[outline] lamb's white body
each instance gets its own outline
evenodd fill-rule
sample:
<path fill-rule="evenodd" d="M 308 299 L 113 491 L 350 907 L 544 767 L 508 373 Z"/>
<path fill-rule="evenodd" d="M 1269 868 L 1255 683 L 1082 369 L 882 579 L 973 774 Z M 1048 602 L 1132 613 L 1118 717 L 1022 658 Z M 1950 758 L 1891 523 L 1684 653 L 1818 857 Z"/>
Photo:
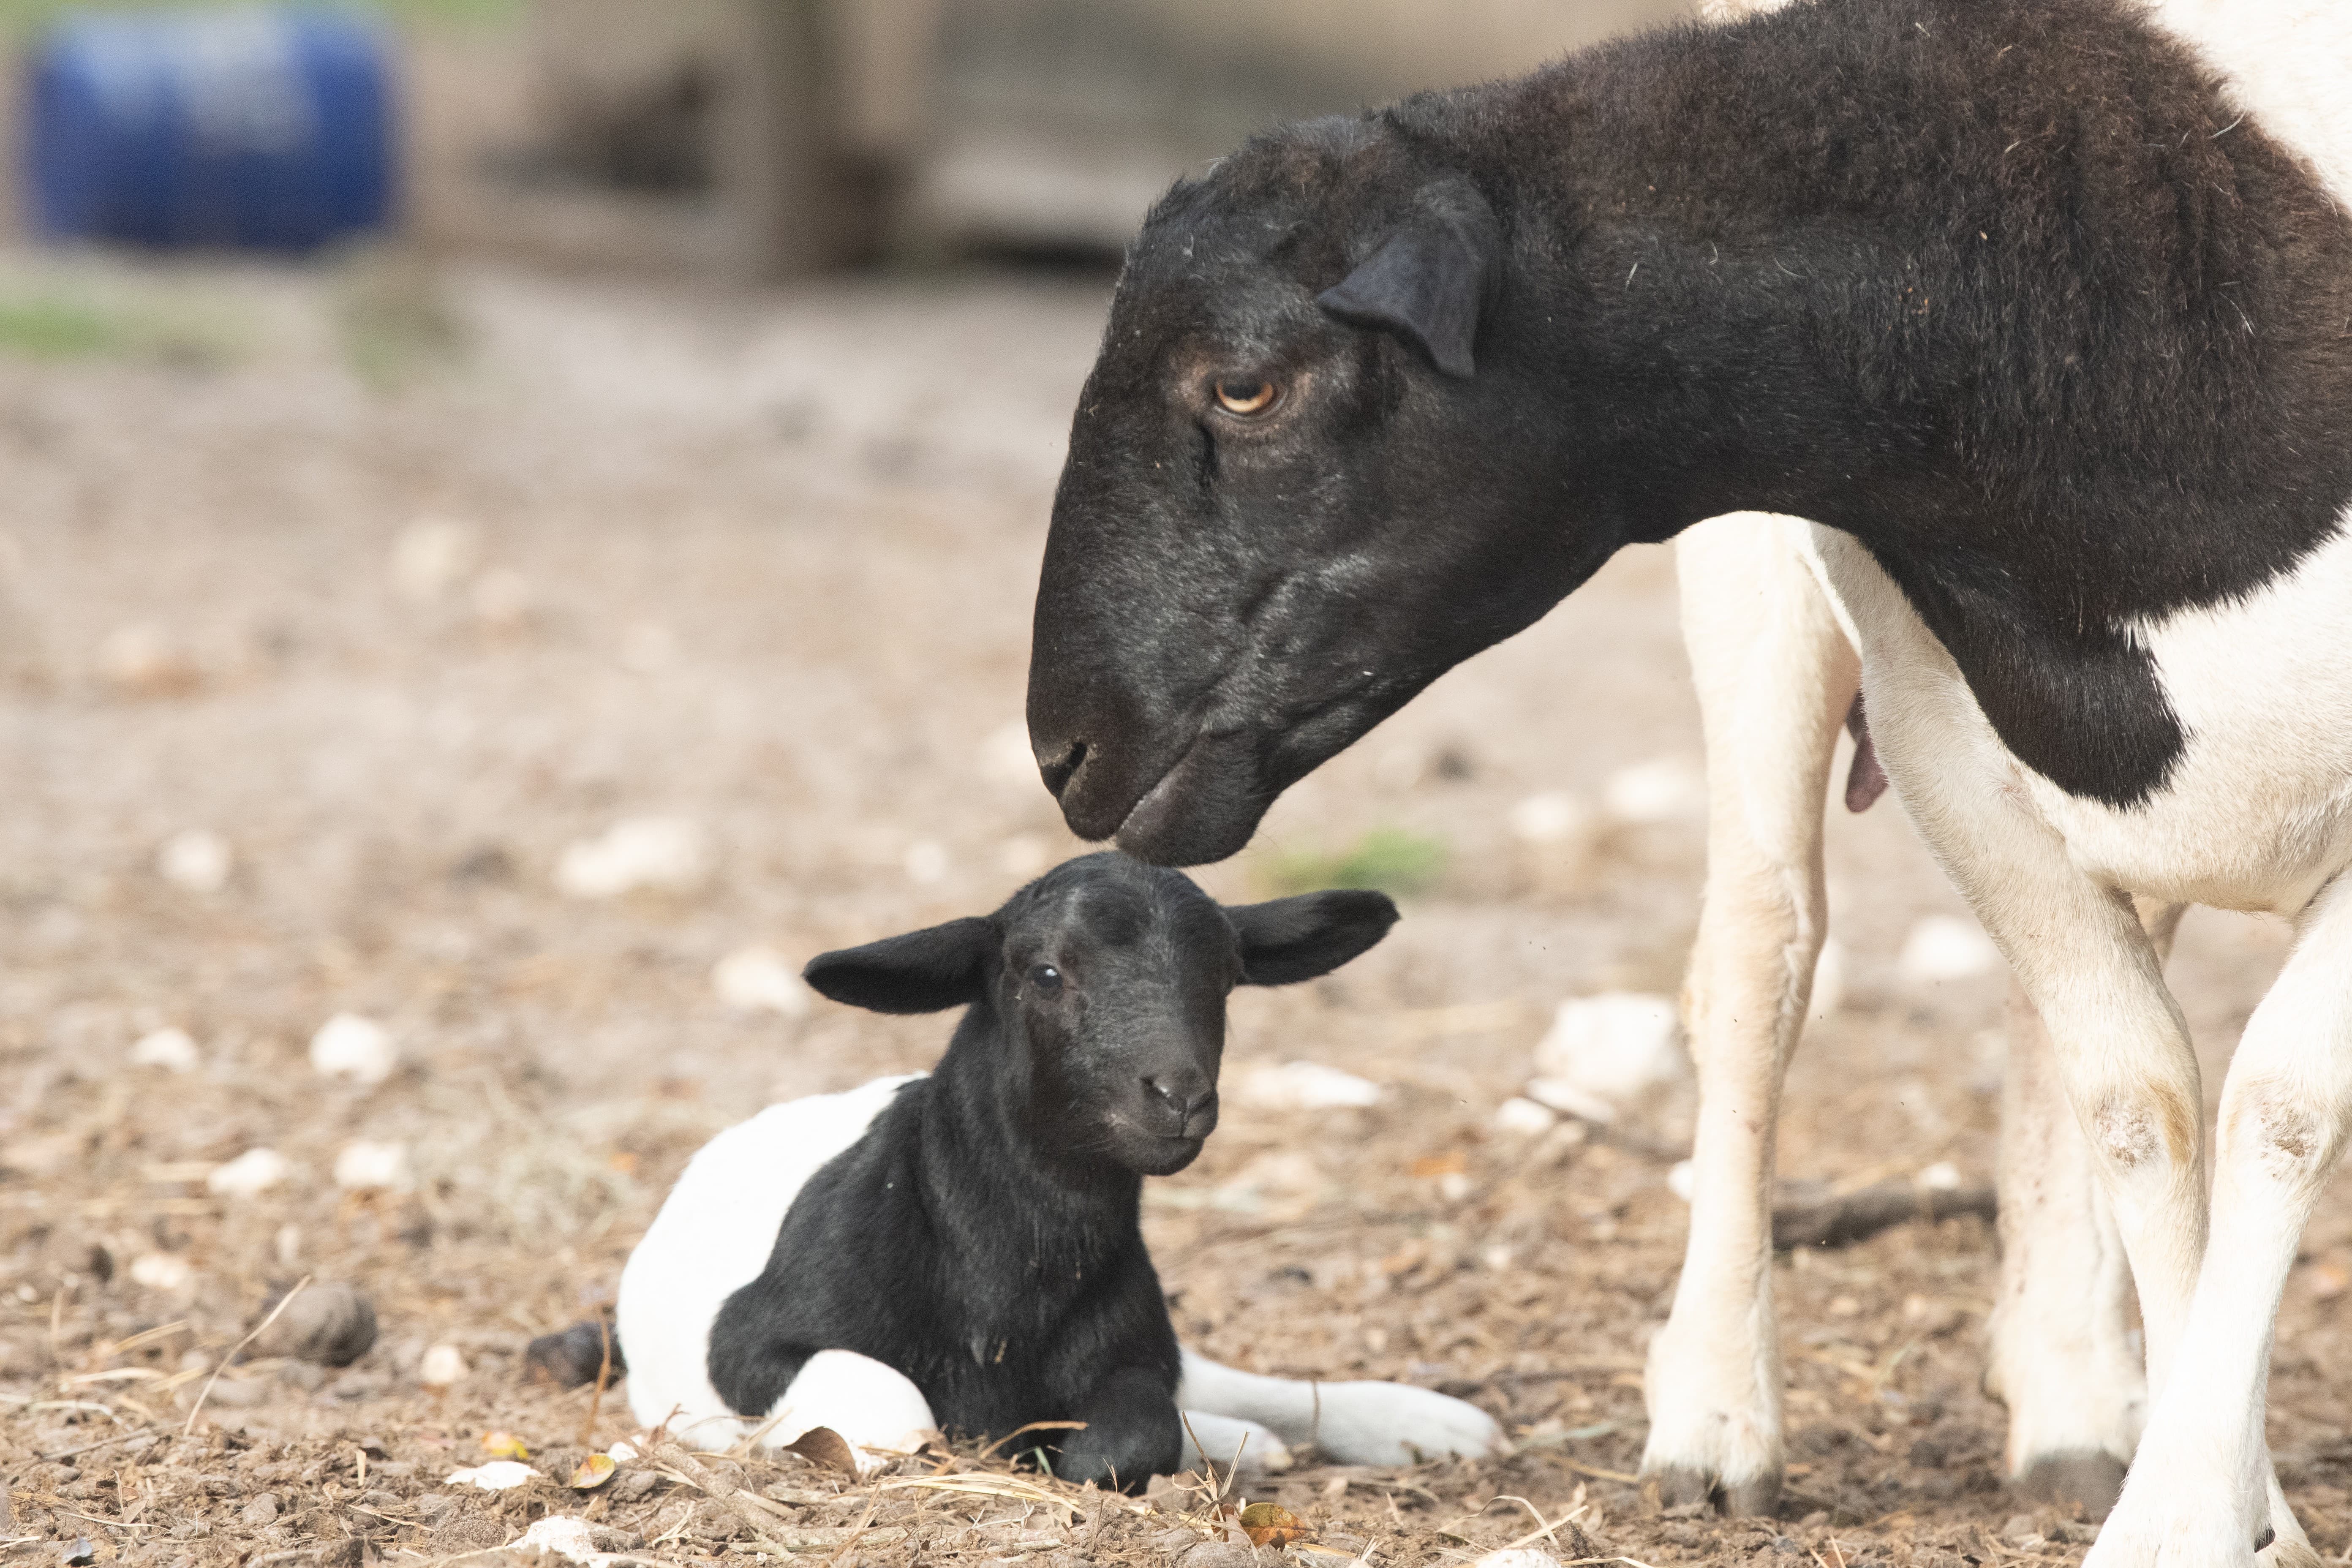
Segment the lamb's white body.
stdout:
<path fill-rule="evenodd" d="M 1780 1364 L 1769 1281 L 1769 1188 L 1778 1096 L 1823 931 L 1819 816 L 1835 729 L 1858 679 L 1894 790 L 2010 961 L 2045 1027 L 2015 1032 L 2004 1141 L 2004 1275 L 1991 1370 L 2012 1408 L 2011 1466 L 2082 1453 L 2137 1457 L 2092 1564 L 2243 1562 L 2267 1528 L 2273 1562 L 2315 1562 L 2269 1472 L 2262 1424 L 2271 1328 L 2296 1241 L 2352 1116 L 2352 522 L 2297 567 L 2243 600 L 2137 626 L 2189 741 L 2161 791 L 2129 811 L 2068 795 L 2007 752 L 1939 642 L 1864 550 L 1846 534 L 1749 513 L 1701 525 L 1680 538 L 1685 624 L 1706 719 L 1712 795 L 1708 894 L 1686 998 L 1702 1089 L 1689 1258 L 1669 1323 L 1651 1348 L 1649 1469 L 1697 1471 L 1733 1490 L 1780 1469 Z M 2211 63 L 2254 125 L 2303 155 L 2337 200 L 2352 209 L 2352 8 L 2328 0 L 2155 0 L 2149 13 Z M 2285 915 L 2298 926 L 2296 952 L 2245 1031 L 2222 1098 L 2208 1248 L 2200 1086 L 2183 1022 L 2159 974 L 2168 917 L 2144 928 L 2128 894 L 2152 908 L 2194 901 Z M 2137 1284 L 2148 1333 L 2146 1384 L 2126 1345 L 2118 1240 Z M 2062 1079 L 2077 1126 L 2063 1126 L 2039 1094 Z M 2094 1172 L 2114 1206 L 2066 1199 Z"/>
<path fill-rule="evenodd" d="M 852 1090 L 782 1102 L 720 1133 L 694 1156 L 623 1271 L 617 1313 L 632 1413 L 648 1426 L 663 1421 L 710 1446 L 732 1442 L 765 1421 L 748 1421 L 727 1408 L 711 1384 L 707 1366 L 710 1330 L 726 1298 L 761 1274 L 794 1197 L 817 1171 L 860 1139 L 911 1075 L 877 1079 Z M 1498 1425 L 1475 1406 L 1427 1390 L 1381 1382 L 1318 1383 L 1259 1376 L 1220 1365 L 1186 1349 L 1178 1398 L 1199 1442 L 1220 1465 L 1240 1451 L 1245 1468 L 1286 1468 L 1289 1446 L 1313 1444 L 1337 1463 L 1392 1465 L 1446 1456 L 1479 1457 L 1493 1451 L 1502 1439 Z M 822 1425 L 868 1450 L 900 1450 L 933 1422 L 920 1394 L 900 1373 L 855 1352 L 830 1350 L 812 1359 L 773 1407 L 763 1443 L 781 1446 Z M 1188 1436 L 1186 1463 L 1202 1458 Z"/>

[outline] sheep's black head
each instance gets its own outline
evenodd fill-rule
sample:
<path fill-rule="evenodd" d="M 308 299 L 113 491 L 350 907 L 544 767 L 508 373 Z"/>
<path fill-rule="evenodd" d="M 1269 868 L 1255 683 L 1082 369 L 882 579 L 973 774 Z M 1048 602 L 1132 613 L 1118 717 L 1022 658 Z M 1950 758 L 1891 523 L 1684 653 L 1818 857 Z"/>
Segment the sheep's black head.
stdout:
<path fill-rule="evenodd" d="M 1073 830 L 1162 865 L 1200 864 L 1237 851 L 1279 792 L 1371 728 L 1450 666 L 1535 621 L 1622 542 L 1560 524 L 1574 461 L 1528 300 L 1512 287 L 1511 237 L 1480 189 L 1370 121 L 1330 121 L 1258 141 L 1160 203 L 1129 256 L 1096 365 L 1080 396 L 1049 533 L 1035 614 L 1027 716 L 1039 765 Z"/>
<path fill-rule="evenodd" d="M 1083 1161 L 1103 1161 L 1144 1174 L 1169 1174 L 1191 1163 L 1216 1122 L 1226 997 L 1234 984 L 1285 984 L 1326 973 L 1379 942 L 1398 916 L 1391 901 L 1375 891 L 1328 891 L 1246 906 L 1222 907 L 1182 874 L 1144 865 L 1114 852 L 1072 859 L 1021 890 L 998 911 L 816 957 L 804 971 L 810 985 L 832 999 L 879 1011 L 908 1014 L 985 1003 L 1004 1056 L 1000 1067 L 1010 1106 L 1042 1148 Z"/>

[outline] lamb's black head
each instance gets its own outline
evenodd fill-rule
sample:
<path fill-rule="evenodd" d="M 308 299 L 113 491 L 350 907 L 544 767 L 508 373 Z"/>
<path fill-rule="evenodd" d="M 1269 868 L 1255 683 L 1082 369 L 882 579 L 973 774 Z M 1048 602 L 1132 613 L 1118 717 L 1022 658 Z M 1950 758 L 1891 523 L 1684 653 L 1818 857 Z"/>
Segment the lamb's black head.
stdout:
<path fill-rule="evenodd" d="M 808 984 L 832 999 L 884 1012 L 915 1013 L 983 1003 L 995 1022 L 1008 1100 L 1041 1148 L 1087 1163 L 1103 1161 L 1144 1174 L 1167 1174 L 1190 1164 L 1215 1123 L 1227 994 L 1234 984 L 1283 984 L 1324 974 L 1379 942 L 1398 916 L 1392 902 L 1375 891 L 1329 891 L 1245 906 L 1222 907 L 1182 875 L 1104 852 L 1068 861 L 1021 890 L 998 911 L 816 957 L 805 969 Z"/>
<path fill-rule="evenodd" d="M 1366 731 L 1452 665 L 1531 623 L 1605 559 L 1615 544 L 1559 526 L 1570 457 L 1539 351 L 1516 317 L 1528 312 L 1504 222 L 1471 178 L 1435 165 L 1377 119 L 1318 121 L 1254 143 L 1160 203 L 1128 258 L 1097 362 L 1081 395 L 1053 517 L 1035 613 L 1027 717 L 1041 769 L 1073 830 L 1162 865 L 1204 863 L 1237 851 L 1280 791 Z"/>

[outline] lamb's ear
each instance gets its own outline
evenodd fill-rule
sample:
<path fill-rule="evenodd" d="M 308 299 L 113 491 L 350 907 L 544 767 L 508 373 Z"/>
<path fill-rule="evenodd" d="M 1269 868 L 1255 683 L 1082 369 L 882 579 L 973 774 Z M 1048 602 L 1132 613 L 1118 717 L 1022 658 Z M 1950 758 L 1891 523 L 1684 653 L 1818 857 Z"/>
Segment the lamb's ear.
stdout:
<path fill-rule="evenodd" d="M 1414 216 L 1391 234 L 1342 281 L 1320 294 L 1318 302 L 1340 319 L 1393 329 L 1418 343 L 1441 373 L 1464 380 L 1474 374 L 1473 349 L 1479 323 L 1500 274 L 1501 228 L 1486 201 L 1467 181 L 1454 176 L 1436 183 L 1423 193 Z"/>
<path fill-rule="evenodd" d="M 1251 905 L 1226 907 L 1224 912 L 1234 931 L 1244 968 L 1243 984 L 1263 985 L 1292 984 L 1327 973 L 1378 944 L 1400 916 L 1388 896 L 1370 890 L 1331 890 Z"/>
<path fill-rule="evenodd" d="M 985 918 L 969 917 L 853 948 L 822 953 L 808 963 L 803 976 L 812 988 L 833 1000 L 882 1013 L 914 1014 L 932 1012 L 980 1001 L 987 982 L 987 959 L 998 943 L 992 925 Z"/>

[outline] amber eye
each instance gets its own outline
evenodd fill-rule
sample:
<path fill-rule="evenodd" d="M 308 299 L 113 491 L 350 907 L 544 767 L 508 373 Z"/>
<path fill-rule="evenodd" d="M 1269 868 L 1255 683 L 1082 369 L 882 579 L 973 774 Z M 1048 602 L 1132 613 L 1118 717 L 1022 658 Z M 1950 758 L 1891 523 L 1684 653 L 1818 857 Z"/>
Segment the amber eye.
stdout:
<path fill-rule="evenodd" d="M 1277 400 L 1278 391 L 1275 384 L 1264 378 L 1233 377 L 1218 379 L 1213 389 L 1217 403 L 1224 412 L 1236 416 L 1254 416 L 1266 412 Z"/>

